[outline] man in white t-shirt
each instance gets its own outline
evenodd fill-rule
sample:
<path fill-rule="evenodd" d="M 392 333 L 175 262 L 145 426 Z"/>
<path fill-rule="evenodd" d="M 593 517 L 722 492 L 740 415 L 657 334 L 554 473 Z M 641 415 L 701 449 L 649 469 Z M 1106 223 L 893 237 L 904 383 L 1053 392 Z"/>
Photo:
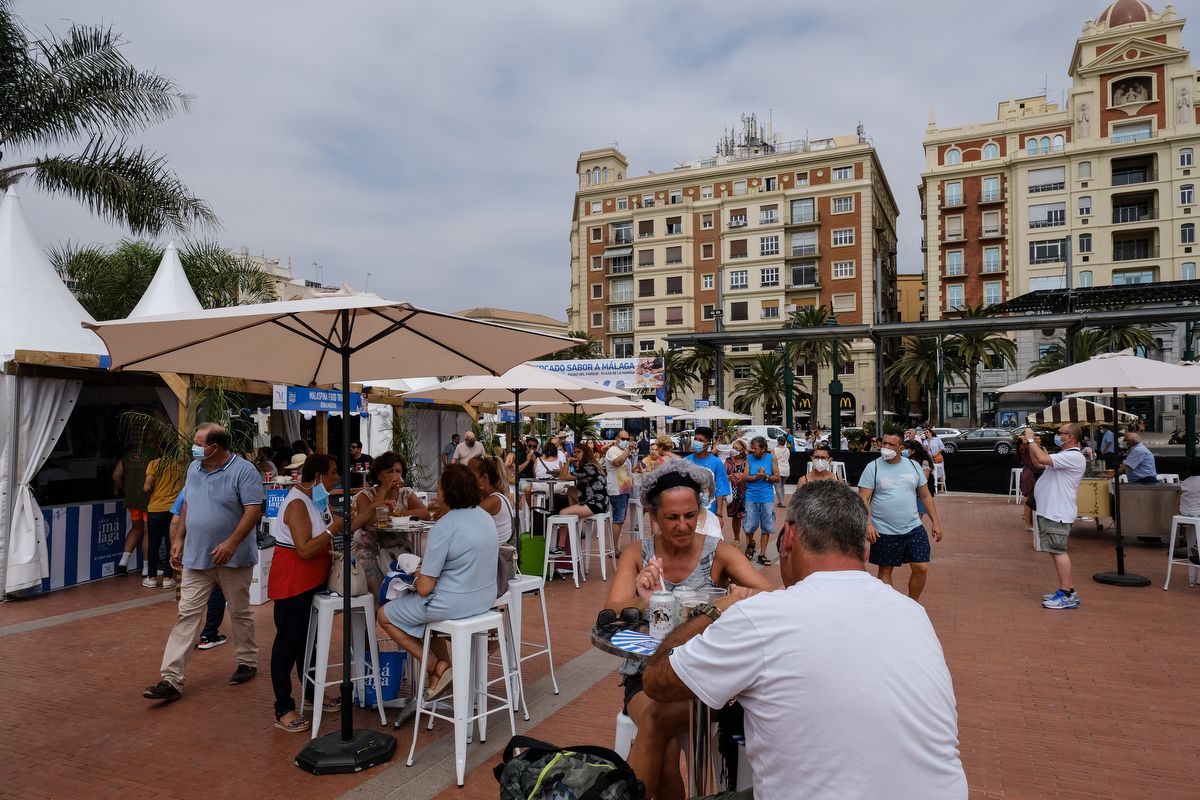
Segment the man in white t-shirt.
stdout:
<path fill-rule="evenodd" d="M 1070 560 L 1067 550 L 1068 537 L 1077 513 L 1077 491 L 1086 468 L 1086 460 L 1080 448 L 1081 436 L 1080 426 L 1074 423 L 1065 423 L 1059 426 L 1054 442 L 1061 450 L 1051 455 L 1042 448 L 1039 437 L 1028 428 L 1025 433 L 1030 459 L 1045 470 L 1034 485 L 1034 496 L 1039 548 L 1051 556 L 1058 576 L 1059 590 L 1043 596 L 1043 606 L 1050 609 L 1072 609 L 1080 606 L 1080 598 L 1073 586 Z"/>
<path fill-rule="evenodd" d="M 605 467 L 606 485 L 612 521 L 613 547 L 620 541 L 622 527 L 626 518 L 629 500 L 633 489 L 633 476 L 631 467 L 636 460 L 630 462 L 630 455 L 637 452 L 632 446 L 631 436 L 626 430 L 620 429 L 614 442 L 605 453 Z"/>
<path fill-rule="evenodd" d="M 756 797 L 825 797 L 902 800 L 965 800 L 968 790 L 958 750 L 957 716 L 952 682 L 939 641 L 922 607 L 863 571 L 866 548 L 866 508 L 854 491 L 838 481 L 818 481 L 801 486 L 791 499 L 779 545 L 781 574 L 787 589 L 755 594 L 740 588 L 711 605 L 703 604 L 659 646 L 644 672 L 645 694 L 659 702 L 698 699 L 715 709 L 737 699 L 744 710 L 746 747 Z"/>
<path fill-rule="evenodd" d="M 485 451 L 482 443 L 478 442 L 473 431 L 468 430 L 464 435 L 463 441 L 458 444 L 455 449 L 451 461 L 456 464 L 466 465 L 474 458 L 484 455 Z"/>

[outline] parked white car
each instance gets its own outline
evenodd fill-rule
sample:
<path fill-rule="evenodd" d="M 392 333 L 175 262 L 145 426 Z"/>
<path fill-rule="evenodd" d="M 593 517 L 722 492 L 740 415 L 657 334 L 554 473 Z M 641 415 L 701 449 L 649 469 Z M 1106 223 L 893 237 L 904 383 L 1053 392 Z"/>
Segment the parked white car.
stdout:
<path fill-rule="evenodd" d="M 786 436 L 787 432 L 782 427 L 771 425 L 751 425 L 739 428 L 738 433 L 738 438 L 742 439 L 748 445 L 755 436 L 764 436 L 768 441 L 768 447 L 775 444 L 779 436 Z"/>

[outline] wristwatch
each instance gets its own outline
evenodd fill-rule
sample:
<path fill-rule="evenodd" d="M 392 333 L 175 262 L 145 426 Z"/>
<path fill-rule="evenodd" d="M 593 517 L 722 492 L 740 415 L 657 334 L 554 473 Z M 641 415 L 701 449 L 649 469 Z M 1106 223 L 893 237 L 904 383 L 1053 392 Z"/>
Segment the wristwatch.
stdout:
<path fill-rule="evenodd" d="M 707 616 L 714 622 L 718 620 L 721 615 L 721 611 L 714 606 L 708 603 L 700 603 L 695 606 L 689 618 L 701 615 Z"/>

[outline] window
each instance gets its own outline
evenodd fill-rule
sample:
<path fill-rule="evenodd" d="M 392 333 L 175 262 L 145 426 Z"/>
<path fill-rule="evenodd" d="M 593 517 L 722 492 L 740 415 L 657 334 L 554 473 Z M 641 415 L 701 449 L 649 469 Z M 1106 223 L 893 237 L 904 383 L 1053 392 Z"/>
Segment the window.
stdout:
<path fill-rule="evenodd" d="M 1091 288 L 1093 285 L 1093 275 L 1091 270 L 1083 270 L 1078 273 L 1078 287 L 1083 288 Z"/>
<path fill-rule="evenodd" d="M 714 305 L 710 304 L 706 304 L 702 306 L 702 319 L 707 320 L 713 318 L 715 309 Z"/>
<path fill-rule="evenodd" d="M 945 274 L 948 276 L 959 276 L 964 274 L 964 254 L 962 250 L 948 250 L 945 255 Z"/>
<path fill-rule="evenodd" d="M 832 295 L 831 300 L 832 310 L 835 312 L 847 312 L 856 310 L 857 306 L 857 295 L 853 293 L 844 293 L 842 294 L 836 294 Z"/>
<path fill-rule="evenodd" d="M 640 279 L 638 282 L 638 297 L 652 297 L 654 294 L 654 279 L 650 278 L 646 279 Z"/>
<path fill-rule="evenodd" d="M 763 182 L 764 191 L 776 191 L 778 187 L 778 179 L 774 176 L 768 176 L 763 179 L 764 183 Z"/>
<path fill-rule="evenodd" d="M 714 226 L 714 216 L 712 212 L 701 214 L 701 229 L 712 229 Z"/>
<path fill-rule="evenodd" d="M 701 191 L 700 195 L 701 199 L 710 199 L 714 196 L 713 193 L 713 185 L 706 185 L 701 187 Z"/>
<path fill-rule="evenodd" d="M 1183 148 L 1179 152 L 1178 161 L 1180 168 L 1187 168 L 1193 166 L 1193 148 Z"/>
<path fill-rule="evenodd" d="M 1084 233 L 1079 235 L 1078 239 L 1079 251 L 1081 253 L 1092 253 L 1092 234 L 1088 233 Z"/>
<path fill-rule="evenodd" d="M 1000 211 L 989 211 L 982 214 L 982 234 L 985 236 L 995 236 L 1001 233 Z"/>
<path fill-rule="evenodd" d="M 666 254 L 665 263 L 669 265 L 682 263 L 682 247 L 679 246 L 666 247 Z"/>
<path fill-rule="evenodd" d="M 603 232 L 602 227 L 592 227 L 590 230 L 590 240 L 594 242 L 598 242 L 602 240 Z"/>
<path fill-rule="evenodd" d="M 760 206 L 760 224 L 774 224 L 779 222 L 778 207 L 777 203 L 766 206 Z"/>
<path fill-rule="evenodd" d="M 765 267 L 760 270 L 760 287 L 774 287 L 779 285 L 779 267 Z"/>
<path fill-rule="evenodd" d="M 997 246 L 992 246 L 983 248 L 983 272 L 988 273 L 993 273 L 1001 271 L 1001 248 Z"/>
<path fill-rule="evenodd" d="M 1196 266 L 1195 262 L 1186 262 L 1181 265 L 1181 280 L 1196 280 Z"/>
<path fill-rule="evenodd" d="M 1091 196 L 1080 196 L 1078 199 L 1078 210 L 1079 216 L 1084 217 L 1092 215 L 1092 200 Z"/>
<path fill-rule="evenodd" d="M 617 199 L 616 206 L 618 210 L 628 210 L 628 198 L 622 197 Z"/>
<path fill-rule="evenodd" d="M 638 308 L 638 323 L 639 327 L 653 327 L 655 324 L 655 318 L 656 316 L 654 308 Z"/>
<path fill-rule="evenodd" d="M 1050 138 L 1046 136 L 1042 136 L 1039 142 L 1039 152 L 1043 154 L 1050 152 Z"/>
<path fill-rule="evenodd" d="M 678 204 L 682 202 L 682 189 L 672 189 L 669 191 L 668 204 Z"/>
<path fill-rule="evenodd" d="M 742 289 L 748 287 L 748 270 L 731 270 L 729 273 L 729 289 Z"/>
<path fill-rule="evenodd" d="M 713 243 L 705 243 L 701 245 L 701 256 L 702 260 L 712 260 L 715 256 L 715 247 Z"/>
<path fill-rule="evenodd" d="M 815 286 L 817 283 L 817 268 L 815 263 L 807 263 L 792 266 L 791 283 L 791 287 L 800 287 Z"/>
<path fill-rule="evenodd" d="M 1065 276 L 1030 277 L 1029 281 L 1029 291 L 1065 289 Z"/>
<path fill-rule="evenodd" d="M 666 277 L 666 295 L 683 294 L 682 276 Z"/>
<path fill-rule="evenodd" d="M 854 195 L 838 197 L 832 198 L 832 213 L 838 214 L 843 213 L 850 213 L 854 211 Z"/>
<path fill-rule="evenodd" d="M 749 352 L 749 345 L 742 344 L 744 345 L 731 345 L 729 349 L 731 353 L 742 353 Z"/>
<path fill-rule="evenodd" d="M 633 329 L 633 308 L 614 308 L 610 313 L 611 330 L 615 332 L 627 332 Z"/>
<path fill-rule="evenodd" d="M 643 207 L 653 207 L 655 204 L 655 198 L 653 193 L 647 193 L 642 196 L 642 203 Z"/>
<path fill-rule="evenodd" d="M 1030 137 L 1026 142 L 1026 151 L 1027 155 L 1036 155 L 1038 150 L 1038 143 L 1036 138 Z"/>
<path fill-rule="evenodd" d="M 959 206 L 964 204 L 961 181 L 950 181 L 943 184 L 944 206 Z"/>
<path fill-rule="evenodd" d="M 855 260 L 846 260 L 844 261 L 835 261 L 832 265 L 832 277 L 835 279 L 855 278 L 856 264 Z"/>
<path fill-rule="evenodd" d="M 633 268 L 632 263 L 632 255 L 626 256 L 615 256 L 610 259 L 610 274 L 626 274 L 631 273 Z"/>
<path fill-rule="evenodd" d="M 744 321 L 748 320 L 748 302 L 734 302 L 730 304 L 730 319 L 733 321 Z"/>
<path fill-rule="evenodd" d="M 1029 170 L 1029 193 L 1035 193 L 1062 190 L 1065 186 L 1065 167 L 1060 166 Z"/>
<path fill-rule="evenodd" d="M 591 284 L 591 295 L 593 299 L 601 299 L 603 296 L 603 284 Z"/>
<path fill-rule="evenodd" d="M 745 258 L 748 256 L 748 240 L 744 239 L 730 241 L 730 259 Z"/>
<path fill-rule="evenodd" d="M 610 225 L 610 236 L 613 244 L 628 244 L 633 241 L 632 221 L 625 221 Z"/>
<path fill-rule="evenodd" d="M 590 214 L 597 214 L 601 213 L 602 209 L 602 203 L 599 201 L 592 201 L 590 205 Z"/>
<path fill-rule="evenodd" d="M 946 309 L 951 311 L 961 309 L 964 305 L 964 287 L 958 284 L 946 286 Z"/>
<path fill-rule="evenodd" d="M 1194 200 L 1195 194 L 1194 189 L 1194 185 L 1189 184 L 1180 186 L 1180 204 L 1185 206 L 1194 204 Z"/>
<path fill-rule="evenodd" d="M 683 231 L 682 218 L 677 216 L 678 217 L 668 217 L 666 220 L 666 235 L 672 235 L 681 234 Z"/>
<path fill-rule="evenodd" d="M 1038 346 L 1038 356 L 1039 360 L 1044 358 L 1055 349 L 1056 345 L 1041 343 Z"/>
<path fill-rule="evenodd" d="M 638 250 L 638 267 L 653 267 L 655 263 L 654 250 L 649 249 Z"/>
<path fill-rule="evenodd" d="M 701 275 L 701 289 L 706 291 L 715 289 L 715 275 L 711 273 Z"/>
<path fill-rule="evenodd" d="M 855 242 L 855 230 L 852 228 L 834 229 L 832 232 L 832 242 L 833 246 L 852 246 Z"/>
<path fill-rule="evenodd" d="M 602 256 L 596 255 L 598 256 L 592 256 L 591 261 L 591 270 L 598 271 L 602 269 Z"/>
<path fill-rule="evenodd" d="M 1066 203 L 1062 202 L 1037 204 L 1029 206 L 1029 228 L 1041 228 L 1062 226 L 1066 224 Z"/>
<path fill-rule="evenodd" d="M 1062 152 L 1065 148 L 1065 137 L 1061 134 L 1057 134 L 1053 136 L 1052 145 L 1052 152 Z"/>
<path fill-rule="evenodd" d="M 997 144 L 990 142 L 985 144 L 982 151 L 982 158 L 985 160 L 991 160 L 999 157 L 999 149 Z"/>
<path fill-rule="evenodd" d="M 763 236 L 760 240 L 760 256 L 770 256 L 779 254 L 779 235 L 773 235 L 771 236 Z"/>
<path fill-rule="evenodd" d="M 840 167 L 836 167 L 832 169 L 831 178 L 832 181 L 845 181 L 852 180 L 854 176 L 854 170 L 853 166 L 844 166 Z"/>
<path fill-rule="evenodd" d="M 1077 175 L 1080 180 L 1090 180 L 1092 177 L 1092 165 L 1090 161 L 1083 161 L 1078 163 L 1077 168 Z"/>
<path fill-rule="evenodd" d="M 638 348 L 640 353 L 653 353 L 656 349 L 655 345 L 656 343 L 654 339 L 650 339 L 648 340 L 640 340 Z"/>
<path fill-rule="evenodd" d="M 1112 285 L 1127 285 L 1151 283 L 1155 282 L 1155 269 L 1117 270 L 1113 271 Z"/>
<path fill-rule="evenodd" d="M 1180 244 L 1195 244 L 1195 223 L 1185 223 L 1180 226 Z"/>
<path fill-rule="evenodd" d="M 983 300 L 984 306 L 990 306 L 1001 302 L 1001 282 L 987 282 L 984 285 Z"/>
<path fill-rule="evenodd" d="M 981 202 L 987 203 L 1001 200 L 1000 182 L 1000 178 L 996 176 L 983 177 L 982 183 Z"/>
<path fill-rule="evenodd" d="M 749 365 L 744 365 L 741 364 L 732 366 L 732 375 L 735 380 L 744 380 L 749 379 L 751 369 Z"/>
<path fill-rule="evenodd" d="M 962 158 L 961 152 L 958 148 L 954 147 L 947 150 L 945 154 L 944 164 L 949 165 L 957 165 L 961 164 Z"/>
<path fill-rule="evenodd" d="M 808 172 L 796 172 L 796 186 L 805 186 L 809 184 L 809 179 Z"/>
<path fill-rule="evenodd" d="M 1150 121 L 1143 121 L 1132 123 L 1113 126 L 1110 141 L 1116 143 L 1147 140 L 1153 137 L 1153 133 Z"/>
<path fill-rule="evenodd" d="M 744 180 L 733 181 L 733 189 L 732 194 L 736 196 L 745 195 L 747 190 L 747 182 Z"/>
<path fill-rule="evenodd" d="M 729 227 L 733 228 L 744 227 L 747 223 L 747 212 L 745 208 L 740 208 L 738 209 L 731 209 L 729 212 Z"/>
<path fill-rule="evenodd" d="M 1059 263 L 1065 260 L 1063 240 L 1054 240 L 1033 242 L 1029 243 L 1029 260 L 1031 264 Z"/>
<path fill-rule="evenodd" d="M 634 288 L 632 279 L 619 279 L 610 281 L 610 301 L 614 303 L 629 303 L 633 301 L 634 297 Z"/>
<path fill-rule="evenodd" d="M 791 201 L 791 222 L 794 224 L 800 224 L 811 223 L 815 221 L 815 202 L 813 198 L 805 198 L 801 199 L 796 199 Z"/>
<path fill-rule="evenodd" d="M 603 327 L 603 313 L 593 313 L 591 316 L 591 327 L 595 328 L 599 328 Z"/>
<path fill-rule="evenodd" d="M 963 216 L 962 215 L 950 216 L 945 218 L 945 239 L 952 241 L 962 240 L 964 238 L 963 231 Z"/>
<path fill-rule="evenodd" d="M 778 300 L 772 300 L 770 301 L 763 301 L 761 307 L 761 312 L 760 317 L 763 319 L 778 319 L 780 315 L 780 310 Z"/>
<path fill-rule="evenodd" d="M 791 256 L 811 256 L 816 255 L 818 250 L 817 243 L 817 231 L 802 231 L 792 235 L 791 244 Z"/>
<path fill-rule="evenodd" d="M 613 339 L 613 356 L 616 358 L 630 358 L 634 357 L 633 345 L 633 341 L 631 337 L 618 337 Z"/>

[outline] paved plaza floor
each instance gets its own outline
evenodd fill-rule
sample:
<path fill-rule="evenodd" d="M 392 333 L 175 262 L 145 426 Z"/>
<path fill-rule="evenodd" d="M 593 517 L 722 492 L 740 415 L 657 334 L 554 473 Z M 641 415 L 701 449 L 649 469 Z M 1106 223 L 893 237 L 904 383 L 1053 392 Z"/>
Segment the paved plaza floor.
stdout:
<path fill-rule="evenodd" d="M 1056 612 L 1040 608 L 1040 595 L 1057 587 L 1048 557 L 1034 552 L 1017 507 L 997 496 L 953 495 L 938 500 L 948 534 L 936 550 L 924 602 L 945 649 L 958 700 L 961 749 L 972 798 L 1188 798 L 1200 796 L 1200 588 L 1188 588 L 1185 569 L 1177 569 L 1169 592 L 1162 591 L 1167 551 L 1134 543 L 1128 550 L 1127 568 L 1151 578 L 1151 588 L 1130 589 L 1096 585 L 1089 576 L 1114 564 L 1111 536 L 1080 521 L 1070 542 L 1082 607 Z M 392 763 L 355 775 L 313 777 L 291 764 L 304 738 L 274 729 L 268 662 L 273 629 L 269 605 L 256 609 L 260 675 L 244 686 L 227 685 L 235 664 L 232 644 L 192 656 L 183 700 L 163 707 L 140 698 L 141 689 L 155 681 L 165 639 L 174 619 L 173 592 L 146 591 L 135 578 L 119 578 L 0 606 L 0 797 L 25 798 L 363 798 L 495 798 L 498 789 L 490 771 L 509 735 L 507 724 L 494 724 L 486 743 L 471 744 L 466 787 L 453 786 L 453 748 L 444 722 L 422 733 L 414 767 L 405 767 L 412 725 L 395 731 L 399 751 Z M 579 591 L 567 581 L 548 586 L 560 695 L 550 692 L 544 658 L 526 663 L 532 719 L 517 728 L 560 745 L 593 743 L 611 746 L 620 697 L 613 658 L 590 648 L 586 632 L 608 588 L 596 571 Z M 355 726 L 379 726 L 374 711 L 355 709 Z M 321 730 L 336 730 L 337 715 L 327 715 Z M 526 620 L 537 619 L 534 605 L 526 603 Z"/>

